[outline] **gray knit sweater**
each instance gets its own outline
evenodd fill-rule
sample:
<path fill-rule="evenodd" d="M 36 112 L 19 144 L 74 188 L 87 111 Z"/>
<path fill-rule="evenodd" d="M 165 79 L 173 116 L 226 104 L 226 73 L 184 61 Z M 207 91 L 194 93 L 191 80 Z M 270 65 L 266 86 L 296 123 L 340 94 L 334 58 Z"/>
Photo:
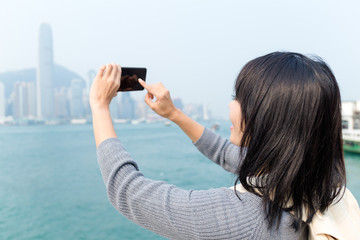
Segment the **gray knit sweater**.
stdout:
<path fill-rule="evenodd" d="M 227 187 L 222 188 L 196 191 L 192 190 L 184 190 L 162 181 L 157 181 L 145 178 L 138 168 L 136 163 L 124 148 L 119 139 L 110 137 L 99 145 L 97 155 L 104 182 L 106 186 L 109 199 L 113 206 L 126 217 L 137 224 L 158 234 L 171 239 L 298 239 L 305 229 L 295 232 L 291 226 L 293 219 L 291 214 L 284 212 L 279 230 L 268 228 L 260 197 L 250 193 L 239 193 L 241 200 L 236 197 L 234 190 Z M 201 137 L 195 144 L 199 151 L 214 162 L 218 164 L 228 171 L 234 173 L 239 163 L 239 148 L 209 129 L 205 129 Z"/>

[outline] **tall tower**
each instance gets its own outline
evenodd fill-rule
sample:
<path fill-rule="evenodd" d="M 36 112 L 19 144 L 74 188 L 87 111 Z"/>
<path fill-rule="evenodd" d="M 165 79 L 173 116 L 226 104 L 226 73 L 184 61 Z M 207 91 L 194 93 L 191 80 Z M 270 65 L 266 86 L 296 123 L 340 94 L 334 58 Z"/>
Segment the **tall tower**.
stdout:
<path fill-rule="evenodd" d="M 39 48 L 38 46 L 39 53 L 38 57 L 37 78 L 37 117 L 43 119 L 48 119 L 54 117 L 54 105 L 53 82 L 53 54 L 52 37 L 52 33 L 50 25 L 43 23 L 40 25 L 39 38 Z"/>
<path fill-rule="evenodd" d="M 26 108 L 25 104 L 27 99 L 26 98 L 25 82 L 15 82 L 14 85 L 14 92 L 13 111 L 13 116 L 15 119 L 19 119 L 25 117 L 26 113 Z"/>
<path fill-rule="evenodd" d="M 83 87 L 82 80 L 80 79 L 72 79 L 71 86 L 69 90 L 70 92 L 70 111 L 71 117 L 75 118 L 79 118 L 83 117 L 84 113 L 83 115 Z"/>
<path fill-rule="evenodd" d="M 120 118 L 123 119 L 130 119 L 130 120 L 135 118 L 135 102 L 132 97 L 131 98 L 130 92 L 122 92 L 121 94 L 120 113 Z"/>
<path fill-rule="evenodd" d="M 83 101 L 85 114 L 87 117 L 92 115 L 91 108 L 89 102 L 89 98 L 90 90 L 92 83 L 97 74 L 96 71 L 92 70 L 89 70 L 88 75 L 88 77 L 86 81 L 86 89 L 84 89 L 83 94 Z"/>

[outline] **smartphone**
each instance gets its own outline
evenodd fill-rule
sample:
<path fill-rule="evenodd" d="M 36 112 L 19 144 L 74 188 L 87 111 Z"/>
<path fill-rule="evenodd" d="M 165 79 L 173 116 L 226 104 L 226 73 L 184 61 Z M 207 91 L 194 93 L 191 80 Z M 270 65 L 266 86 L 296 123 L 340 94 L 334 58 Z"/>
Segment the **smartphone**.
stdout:
<path fill-rule="evenodd" d="M 140 78 L 145 81 L 146 81 L 146 75 L 147 69 L 145 68 L 125 67 L 121 67 L 122 71 L 121 75 L 120 84 L 118 91 L 133 91 L 142 90 L 144 89 L 137 80 Z"/>

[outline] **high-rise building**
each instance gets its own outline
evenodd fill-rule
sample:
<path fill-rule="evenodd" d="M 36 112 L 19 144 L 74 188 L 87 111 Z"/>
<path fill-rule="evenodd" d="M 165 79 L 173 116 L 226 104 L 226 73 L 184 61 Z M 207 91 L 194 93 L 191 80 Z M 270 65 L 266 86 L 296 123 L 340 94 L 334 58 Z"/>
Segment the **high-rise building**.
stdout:
<path fill-rule="evenodd" d="M 93 81 L 97 74 L 95 70 L 92 69 L 88 71 L 88 78 L 86 82 L 86 88 L 87 92 L 90 92 L 90 89 Z"/>
<path fill-rule="evenodd" d="M 36 111 L 36 89 L 35 82 L 30 82 L 25 84 L 26 89 L 27 93 L 27 101 L 26 106 L 27 104 L 27 117 L 30 118 L 35 118 L 37 114 Z"/>
<path fill-rule="evenodd" d="M 93 81 L 96 76 L 96 72 L 93 70 L 89 70 L 88 74 L 88 78 L 86 80 L 86 87 L 83 91 L 83 101 L 85 114 L 86 116 L 90 116 L 91 114 L 91 110 L 89 102 L 89 99 L 90 89 Z"/>
<path fill-rule="evenodd" d="M 211 120 L 211 111 L 209 109 L 207 104 L 204 104 L 203 107 L 203 117 L 202 115 L 203 120 L 208 121 L 210 118 Z"/>
<path fill-rule="evenodd" d="M 119 118 L 122 119 L 134 119 L 135 117 L 135 102 L 132 98 L 130 94 L 130 92 L 121 92 L 121 99 L 119 109 Z"/>
<path fill-rule="evenodd" d="M 13 110 L 13 117 L 17 119 L 22 118 L 34 118 L 36 114 L 35 107 L 35 87 L 33 82 L 26 83 L 24 82 L 16 82 L 14 85 L 14 91 L 13 106 L 12 104 Z"/>
<path fill-rule="evenodd" d="M 53 55 L 52 34 L 51 27 L 47 24 L 43 23 L 40 25 L 39 38 L 38 56 L 37 79 L 37 114 L 38 118 L 45 119 L 51 119 L 54 115 L 54 105 L 53 82 Z"/>
<path fill-rule="evenodd" d="M 5 115 L 8 116 L 13 116 L 13 108 L 15 96 L 15 92 L 13 91 L 10 95 L 9 99 L 6 102 L 5 111 Z"/>
<path fill-rule="evenodd" d="M 70 94 L 69 93 L 70 99 L 70 111 L 71 117 L 76 118 L 80 118 L 84 117 L 83 97 L 83 80 L 79 79 L 73 79 L 71 83 Z"/>
<path fill-rule="evenodd" d="M 183 106 L 184 108 L 181 98 L 174 98 L 173 100 L 174 106 L 181 110 L 183 110 Z"/>
<path fill-rule="evenodd" d="M 119 94 L 111 100 L 109 107 L 110 112 L 112 119 L 118 119 L 119 117 L 119 106 L 120 98 Z"/>
<path fill-rule="evenodd" d="M 199 119 L 203 118 L 203 113 L 204 113 L 203 109 L 203 105 L 199 104 L 186 104 L 184 108 L 184 113 L 191 117 L 192 118 L 196 120 Z"/>
<path fill-rule="evenodd" d="M 69 117 L 69 113 L 68 100 L 67 88 L 63 87 L 61 89 L 57 89 L 55 90 L 54 99 L 54 113 L 56 117 L 61 118 L 65 118 Z"/>
<path fill-rule="evenodd" d="M 16 82 L 14 85 L 14 92 L 13 111 L 13 117 L 16 119 L 23 118 L 25 115 L 26 109 L 25 111 L 26 93 L 25 88 L 23 82 Z"/>
<path fill-rule="evenodd" d="M 148 109 L 145 102 L 143 101 L 138 101 L 137 103 L 136 101 L 136 106 L 137 106 L 135 110 L 135 115 L 137 119 L 146 119 L 147 115 L 147 109 Z"/>
<path fill-rule="evenodd" d="M 0 83 L 0 120 L 5 118 L 6 109 L 6 105 L 5 90 L 4 84 L 1 81 Z"/>

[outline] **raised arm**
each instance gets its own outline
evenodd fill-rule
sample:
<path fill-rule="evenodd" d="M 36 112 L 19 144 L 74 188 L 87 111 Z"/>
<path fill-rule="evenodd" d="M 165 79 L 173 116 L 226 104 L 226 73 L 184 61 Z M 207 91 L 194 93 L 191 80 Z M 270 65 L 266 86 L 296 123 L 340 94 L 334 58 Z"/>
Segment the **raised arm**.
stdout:
<path fill-rule="evenodd" d="M 117 96 L 117 90 L 120 84 L 121 68 L 119 65 L 113 64 L 109 64 L 106 66 L 101 66 L 96 77 L 95 78 L 90 91 L 90 105 L 92 110 L 93 120 L 93 126 L 96 145 L 98 147 L 101 142 L 109 138 L 115 138 L 117 137 L 112 121 L 109 109 L 109 105 L 113 97 Z"/>
<path fill-rule="evenodd" d="M 169 119 L 178 125 L 192 141 L 199 150 L 201 152 L 212 161 L 220 165 L 226 170 L 230 172 L 235 173 L 238 165 L 242 158 L 240 158 L 240 148 L 221 136 L 208 129 L 206 129 L 200 124 L 189 117 L 180 110 L 175 107 L 173 103 L 169 92 L 162 83 L 150 85 L 146 84 L 141 78 L 139 82 L 148 92 L 145 98 L 145 102 L 159 115 Z"/>
<path fill-rule="evenodd" d="M 223 137 L 211 130 L 206 127 L 201 137 L 194 144 L 198 149 L 202 153 L 209 159 L 215 163 L 219 165 L 227 171 L 236 174 L 237 167 L 244 158 L 244 156 L 240 157 L 240 147 L 233 144 L 227 139 Z"/>

